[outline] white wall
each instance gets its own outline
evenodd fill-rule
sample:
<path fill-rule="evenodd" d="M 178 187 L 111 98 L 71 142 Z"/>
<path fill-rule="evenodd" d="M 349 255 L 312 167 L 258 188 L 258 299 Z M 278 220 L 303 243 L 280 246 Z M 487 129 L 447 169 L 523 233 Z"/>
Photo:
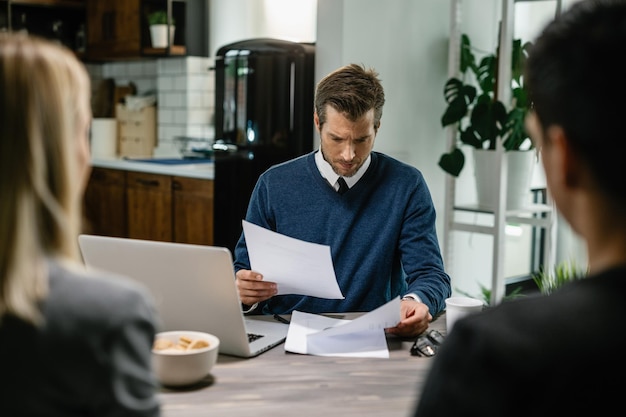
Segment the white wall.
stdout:
<path fill-rule="evenodd" d="M 214 57 L 218 49 L 223 46 L 237 41 L 262 37 L 276 38 L 298 42 L 316 42 L 316 17 L 317 0 L 209 0 L 210 4 L 209 35 L 209 48 L 210 56 Z"/>
<path fill-rule="evenodd" d="M 210 0 L 209 25 L 209 52 L 211 57 L 215 57 L 217 51 L 220 47 L 233 42 L 246 39 L 265 36 L 260 29 L 262 23 L 258 17 L 260 13 L 259 8 L 261 2 L 252 0 Z"/>

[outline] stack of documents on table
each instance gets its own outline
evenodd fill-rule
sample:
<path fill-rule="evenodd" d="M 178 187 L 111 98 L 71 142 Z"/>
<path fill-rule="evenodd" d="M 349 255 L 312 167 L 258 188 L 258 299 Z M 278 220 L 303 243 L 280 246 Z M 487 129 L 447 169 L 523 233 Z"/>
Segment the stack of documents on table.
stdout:
<path fill-rule="evenodd" d="M 329 246 L 307 242 L 286 236 L 243 220 L 242 224 L 249 256 L 251 268 L 263 274 L 265 280 L 277 283 L 278 295 L 287 294 L 298 294 L 330 299 L 344 299 L 336 279 Z M 324 356 L 367 357 L 389 358 L 389 354 L 384 329 L 396 326 L 400 320 L 400 301 L 399 297 L 376 309 L 354 320 L 345 320 L 297 311 L 293 311 L 284 350 L 296 353 Z"/>
<path fill-rule="evenodd" d="M 327 316 L 294 311 L 292 314 L 284 349 L 289 352 L 322 356 L 361 357 L 388 358 L 389 354 L 384 329 L 396 326 L 400 319 L 400 298 L 398 297 L 386 304 L 353 320 L 336 319 Z"/>

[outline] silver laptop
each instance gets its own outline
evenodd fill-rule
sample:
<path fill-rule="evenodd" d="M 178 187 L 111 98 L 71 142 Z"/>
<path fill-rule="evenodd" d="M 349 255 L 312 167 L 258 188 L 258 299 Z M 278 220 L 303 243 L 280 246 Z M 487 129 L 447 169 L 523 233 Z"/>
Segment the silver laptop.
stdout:
<path fill-rule="evenodd" d="M 244 358 L 253 357 L 283 342 L 287 336 L 288 325 L 276 322 L 244 317 L 236 286 L 231 252 L 227 248 L 90 235 L 80 235 L 79 244 L 84 261 L 88 268 L 94 268 L 123 275 L 141 282 L 152 292 L 162 323 L 160 331 L 177 330 L 205 331 L 215 335 L 220 339 L 220 353 Z"/>

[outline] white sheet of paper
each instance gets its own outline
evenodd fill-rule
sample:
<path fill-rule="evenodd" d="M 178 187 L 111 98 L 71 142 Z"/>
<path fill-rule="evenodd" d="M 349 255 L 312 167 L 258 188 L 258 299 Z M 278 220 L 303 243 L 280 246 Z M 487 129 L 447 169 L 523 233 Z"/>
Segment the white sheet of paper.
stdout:
<path fill-rule="evenodd" d="M 382 306 L 353 320 L 346 320 L 331 318 L 326 316 L 295 311 L 292 314 L 284 349 L 289 352 L 321 356 L 361 357 L 388 358 L 389 354 L 384 329 L 395 326 L 400 321 L 400 301 L 399 297 Z"/>
<path fill-rule="evenodd" d="M 344 299 L 336 279 L 329 246 L 307 242 L 280 234 L 243 220 L 242 223 L 250 261 L 252 269 L 263 274 L 264 280 L 277 283 L 278 289 L 278 295 L 287 294 L 295 294 L 312 296 L 329 299 Z"/>

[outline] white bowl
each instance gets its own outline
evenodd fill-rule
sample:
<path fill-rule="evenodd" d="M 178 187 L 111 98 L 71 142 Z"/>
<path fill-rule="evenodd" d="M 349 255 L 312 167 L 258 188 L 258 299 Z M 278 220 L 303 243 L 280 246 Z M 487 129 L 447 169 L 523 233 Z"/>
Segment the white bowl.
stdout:
<path fill-rule="evenodd" d="M 175 345 L 179 344 L 181 335 L 193 340 L 201 340 L 208 343 L 207 347 L 182 350 L 180 349 L 158 349 L 153 346 L 152 353 L 152 363 L 155 374 L 159 382 L 165 386 L 179 386 L 190 385 L 199 382 L 209 374 L 217 360 L 219 349 L 219 339 L 215 336 L 208 333 L 193 331 L 169 331 L 156 334 L 155 345 L 163 340 L 168 340 Z"/>

